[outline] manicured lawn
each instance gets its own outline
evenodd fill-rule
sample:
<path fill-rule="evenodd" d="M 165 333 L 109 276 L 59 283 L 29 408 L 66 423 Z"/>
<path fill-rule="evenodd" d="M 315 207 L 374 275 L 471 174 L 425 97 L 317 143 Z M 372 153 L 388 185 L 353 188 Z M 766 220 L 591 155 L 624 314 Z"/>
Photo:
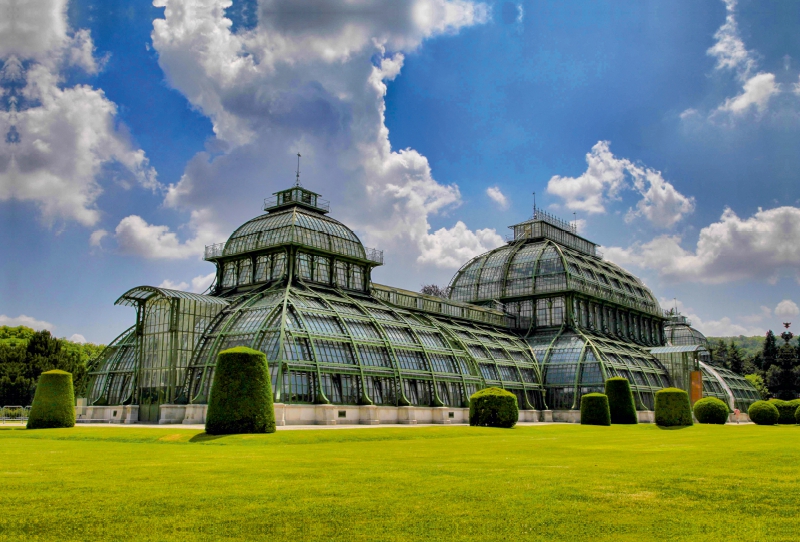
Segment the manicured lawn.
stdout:
<path fill-rule="evenodd" d="M 284 431 L 273 435 L 210 437 L 192 430 L 100 427 L 29 431 L 22 429 L 0 429 L 0 540 L 191 540 L 311 539 L 328 540 L 452 540 L 589 539 L 796 540 L 800 535 L 797 493 L 800 482 L 800 426 L 700 426 L 665 431 L 651 425 L 599 427 L 552 425 L 520 427 L 509 430 L 462 427 Z"/>

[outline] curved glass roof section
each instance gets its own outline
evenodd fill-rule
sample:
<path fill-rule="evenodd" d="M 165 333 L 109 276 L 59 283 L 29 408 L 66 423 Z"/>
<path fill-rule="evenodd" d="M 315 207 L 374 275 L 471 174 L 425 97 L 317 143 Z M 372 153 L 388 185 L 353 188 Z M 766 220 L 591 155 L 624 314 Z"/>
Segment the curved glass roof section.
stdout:
<path fill-rule="evenodd" d="M 128 404 L 133 400 L 134 388 L 134 373 L 137 366 L 137 349 L 138 343 L 135 331 L 136 326 L 132 326 L 111 342 L 93 362 L 88 372 L 89 378 L 89 389 L 86 390 L 91 400 L 90 404 L 100 404 L 121 405 Z"/>
<path fill-rule="evenodd" d="M 691 326 L 691 322 L 686 317 L 682 315 L 671 314 L 664 325 L 665 339 L 669 345 L 676 346 L 699 345 L 707 349 L 709 348 L 708 340 L 701 332 Z"/>
<path fill-rule="evenodd" d="M 207 251 L 207 257 L 229 256 L 289 244 L 304 245 L 328 252 L 352 258 L 363 259 L 367 257 L 364 246 L 354 232 L 337 220 L 303 207 L 296 206 L 288 209 L 270 212 L 246 222 L 235 231 L 221 249 Z"/>
<path fill-rule="evenodd" d="M 527 339 L 541 365 L 548 407 L 555 410 L 580 408 L 580 397 L 587 393 L 604 392 L 605 380 L 612 377 L 624 377 L 629 381 L 639 410 L 653 410 L 655 392 L 670 385 L 668 374 L 663 365 L 645 350 L 631 343 L 564 327 L 560 330 L 536 333 Z"/>
<path fill-rule="evenodd" d="M 369 296 L 350 296 L 338 290 L 298 286 L 274 288 L 242 299 L 220 313 L 199 342 L 188 368 L 184 396 L 194 403 L 207 401 L 218 351 L 237 346 L 247 346 L 263 351 L 268 358 L 276 401 L 286 403 L 319 403 L 442 406 L 466 406 L 470 394 L 487 385 L 506 388 L 516 395 L 521 408 L 543 408 L 541 377 L 535 357 L 526 343 L 518 337 L 488 325 L 438 316 L 396 307 Z"/>
<path fill-rule="evenodd" d="M 558 244 L 550 240 L 541 240 L 532 242 L 513 242 L 472 259 L 459 270 L 450 283 L 450 297 L 455 300 L 470 303 L 478 303 L 496 300 L 566 291 L 575 291 L 654 315 L 663 316 L 659 304 L 648 288 L 636 277 L 613 263 Z"/>

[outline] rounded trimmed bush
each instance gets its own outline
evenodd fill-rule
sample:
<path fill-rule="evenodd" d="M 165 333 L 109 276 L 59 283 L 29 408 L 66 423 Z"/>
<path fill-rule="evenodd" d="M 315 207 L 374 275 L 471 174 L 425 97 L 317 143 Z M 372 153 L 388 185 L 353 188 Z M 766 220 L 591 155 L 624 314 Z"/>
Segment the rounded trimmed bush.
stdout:
<path fill-rule="evenodd" d="M 798 406 L 795 412 L 795 419 L 797 424 L 800 424 L 800 406 Z"/>
<path fill-rule="evenodd" d="M 693 424 L 691 408 L 688 393 L 682 389 L 674 388 L 665 388 L 655 393 L 655 420 L 657 425 L 665 427 L 691 426 Z"/>
<path fill-rule="evenodd" d="M 760 400 L 755 402 L 749 407 L 748 414 L 749 417 L 752 422 L 759 425 L 775 425 L 779 419 L 779 412 L 775 405 L 767 401 Z"/>
<path fill-rule="evenodd" d="M 796 422 L 794 415 L 798 405 L 792 401 L 786 401 L 778 399 L 770 399 L 769 403 L 773 404 L 778 410 L 779 414 L 778 424 L 795 424 Z"/>
<path fill-rule="evenodd" d="M 27 423 L 27 429 L 52 428 L 66 428 L 75 426 L 75 404 L 72 374 L 61 370 L 54 370 L 41 373 L 39 378 Z"/>
<path fill-rule="evenodd" d="M 581 396 L 581 425 L 598 425 L 607 426 L 611 425 L 611 421 L 608 398 L 605 394 L 597 393 L 591 393 Z"/>
<path fill-rule="evenodd" d="M 605 385 L 605 393 L 608 398 L 608 402 L 610 414 L 610 419 L 612 424 L 638 424 L 638 416 L 635 405 L 633 394 L 631 390 L 629 381 L 623 377 L 614 377 L 606 380 Z"/>
<path fill-rule="evenodd" d="M 728 421 L 729 413 L 728 405 L 720 399 L 713 397 L 706 397 L 697 401 L 693 408 L 694 415 L 698 422 L 704 424 L 719 424 L 723 425 Z"/>
<path fill-rule="evenodd" d="M 489 387 L 477 392 L 470 397 L 469 405 L 470 425 L 475 426 L 511 428 L 518 422 L 519 411 L 516 396 L 508 391 L 494 387 Z"/>
<path fill-rule="evenodd" d="M 265 354 L 246 347 L 235 347 L 219 353 L 209 399 L 206 420 L 206 433 L 214 435 L 245 433 L 272 433 L 276 430 L 271 382 Z"/>

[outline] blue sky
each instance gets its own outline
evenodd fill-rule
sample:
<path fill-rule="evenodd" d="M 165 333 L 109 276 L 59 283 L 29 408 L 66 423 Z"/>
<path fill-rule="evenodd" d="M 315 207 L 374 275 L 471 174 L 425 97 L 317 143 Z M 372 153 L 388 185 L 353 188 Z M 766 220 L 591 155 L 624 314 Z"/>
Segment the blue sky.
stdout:
<path fill-rule="evenodd" d="M 385 249 L 387 264 L 372 275 L 375 281 L 412 289 L 433 282 L 445 285 L 464 261 L 503 242 L 507 226 L 529 217 L 535 191 L 538 206 L 578 223 L 584 235 L 602 246 L 605 255 L 640 276 L 667 308 L 675 302 L 707 335 L 761 333 L 799 315 L 800 251 L 800 11 L 791 0 L 592 2 L 574 1 L 475 2 L 450 0 L 380 1 L 361 7 L 335 0 L 192 1 L 120 2 L 47 0 L 10 2 L 0 10 L 13 23 L 0 31 L 0 59 L 3 63 L 0 156 L 0 232 L 5 240 L 0 279 L 0 323 L 49 327 L 56 335 L 107 343 L 133 322 L 132 310 L 112 304 L 127 289 L 144 284 L 203 290 L 214 267 L 202 259 L 202 245 L 223 241 L 237 225 L 259 214 L 261 199 L 293 182 L 296 151 L 303 153 L 302 182 L 332 200 L 332 215 L 353 227 L 367 245 Z"/>

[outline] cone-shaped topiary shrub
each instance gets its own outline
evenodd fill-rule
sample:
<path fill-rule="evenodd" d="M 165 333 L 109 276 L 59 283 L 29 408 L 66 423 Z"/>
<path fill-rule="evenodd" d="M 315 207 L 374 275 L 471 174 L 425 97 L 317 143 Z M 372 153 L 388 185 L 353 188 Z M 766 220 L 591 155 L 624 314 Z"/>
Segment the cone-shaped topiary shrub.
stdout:
<path fill-rule="evenodd" d="M 265 355 L 261 352 L 245 347 L 235 347 L 219 353 L 209 399 L 206 420 L 206 430 L 207 434 L 271 433 L 276 431 L 271 383 Z"/>
<path fill-rule="evenodd" d="M 759 425 L 774 425 L 778 423 L 779 415 L 778 409 L 774 405 L 767 401 L 756 401 L 749 407 L 748 414 L 751 421 Z"/>
<path fill-rule="evenodd" d="M 724 424 L 728 421 L 729 411 L 728 406 L 720 399 L 713 397 L 706 397 L 697 401 L 693 408 L 694 415 L 699 423 L 708 424 Z"/>
<path fill-rule="evenodd" d="M 611 424 L 638 424 L 638 418 L 633 395 L 628 380 L 623 377 L 613 377 L 605 381 L 605 393 L 608 398 Z"/>
<path fill-rule="evenodd" d="M 655 393 L 655 420 L 657 425 L 666 427 L 681 426 L 689 426 L 693 425 L 691 408 L 688 394 L 686 391 L 676 388 L 665 388 Z"/>
<path fill-rule="evenodd" d="M 796 422 L 794 415 L 798 405 L 792 401 L 786 401 L 778 399 L 770 399 L 769 403 L 776 407 L 779 413 L 778 424 L 795 424 Z"/>
<path fill-rule="evenodd" d="M 602 425 L 606 426 L 611 425 L 608 397 L 604 394 L 598 393 L 591 393 L 581 396 L 581 425 Z"/>
<path fill-rule="evenodd" d="M 36 389 L 27 424 L 28 429 L 73 427 L 75 423 L 75 403 L 72 377 L 70 373 L 58 369 L 41 373 Z"/>
<path fill-rule="evenodd" d="M 475 426 L 512 428 L 517 422 L 519 414 L 516 396 L 508 391 L 494 387 L 490 387 L 477 392 L 470 397 L 470 425 Z"/>

